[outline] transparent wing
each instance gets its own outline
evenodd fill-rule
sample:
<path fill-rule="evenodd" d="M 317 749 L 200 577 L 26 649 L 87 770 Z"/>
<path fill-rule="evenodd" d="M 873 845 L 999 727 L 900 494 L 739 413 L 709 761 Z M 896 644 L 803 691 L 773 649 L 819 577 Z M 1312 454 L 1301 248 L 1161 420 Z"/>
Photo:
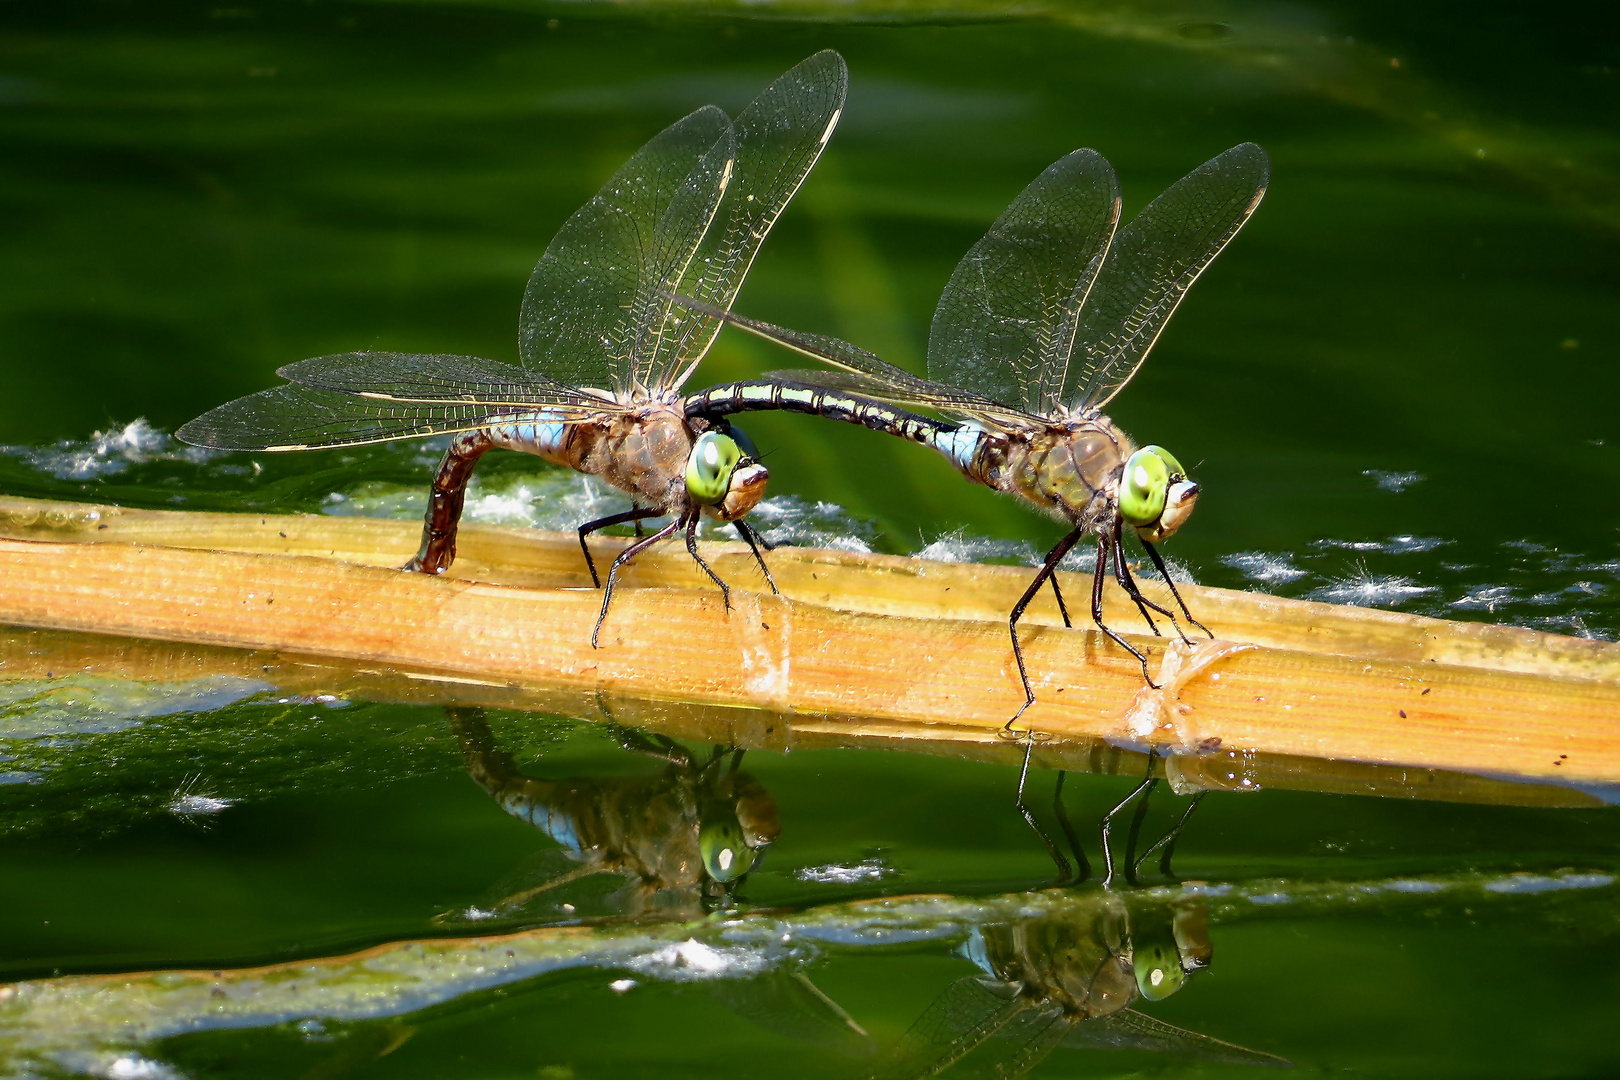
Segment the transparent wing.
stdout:
<path fill-rule="evenodd" d="M 774 80 L 736 119 L 736 169 L 717 216 L 678 290 L 721 310 L 729 310 L 764 239 L 821 154 L 836 127 L 846 95 L 849 73 L 837 52 L 824 49 Z M 679 334 L 676 347 L 660 355 L 661 369 L 645 373 L 649 382 L 661 386 L 681 386 L 711 345 L 722 323 L 711 315 L 695 319 L 676 308 L 674 329 Z"/>
<path fill-rule="evenodd" d="M 276 373 L 283 378 L 306 387 L 344 392 L 373 400 L 426 403 L 467 403 L 556 408 L 588 407 L 597 411 L 618 407 L 603 397 L 583 393 L 511 364 L 476 357 L 375 352 L 359 352 L 318 357 L 283 366 Z"/>
<path fill-rule="evenodd" d="M 835 374 L 806 371 L 774 373 L 788 381 L 839 389 L 898 404 L 934 409 L 999 427 L 1016 428 L 1045 425 L 1045 420 L 968 392 L 917 377 L 856 346 L 833 337 L 795 331 L 718 309 L 683 296 L 677 301 L 715 319 L 721 319 L 766 340 L 826 363 L 849 376 L 842 379 L 831 378 Z"/>
<path fill-rule="evenodd" d="M 1026 1007 L 952 1070 L 952 1080 L 1007 1080 L 1021 1076 L 1037 1065 L 1061 1043 L 1073 1024 L 1057 1004 Z"/>
<path fill-rule="evenodd" d="M 554 237 L 529 278 L 520 313 L 519 351 L 525 370 L 568 386 L 601 388 L 624 394 L 641 385 L 637 373 L 657 369 L 667 340 L 668 295 L 680 282 L 712 221 L 733 171 L 734 133 L 730 119 L 720 109 L 707 105 L 673 124 L 640 148 L 594 197 L 571 216 Z"/>
<path fill-rule="evenodd" d="M 1013 984 L 991 982 L 980 976 L 968 976 L 954 982 L 937 997 L 889 1051 L 869 1080 L 915 1080 L 937 1074 L 955 1063 L 1017 1016 L 1026 1007 Z"/>
<path fill-rule="evenodd" d="M 187 443 L 220 449 L 274 451 L 310 449 L 387 441 L 477 429 L 532 410 L 497 402 L 427 403 L 372 400 L 352 393 L 288 384 L 231 401 L 183 425 L 175 434 Z"/>
<path fill-rule="evenodd" d="M 1071 363 L 1061 397 L 1076 411 L 1103 407 L 1134 375 L 1188 289 L 1245 223 L 1257 207 L 1269 181 L 1269 158 L 1259 146 L 1244 142 L 1205 163 L 1156 198 L 1116 235 L 1087 301 L 1078 338 L 1084 351 L 1079 363 Z"/>
<path fill-rule="evenodd" d="M 1094 150 L 1080 149 L 1055 162 L 1024 190 L 959 262 L 938 303 L 931 328 L 928 359 L 930 378 L 1033 413 L 1050 416 L 1061 401 L 1081 311 L 1118 224 L 1120 201 L 1117 179 L 1110 164 Z"/>
<path fill-rule="evenodd" d="M 711 984 L 713 992 L 726 1006 L 739 1015 L 788 1039 L 850 1057 L 870 1057 L 874 1050 L 872 1038 L 843 1008 L 830 998 L 802 971 L 785 971 L 778 968 L 751 979 L 718 979 Z"/>
<path fill-rule="evenodd" d="M 1275 1055 L 1253 1050 L 1171 1025 L 1130 1008 L 1108 1016 L 1085 1021 L 1075 1026 L 1063 1043 L 1068 1046 L 1113 1049 L 1134 1049 L 1192 1058 L 1204 1062 L 1275 1068 L 1292 1068 L 1294 1063 Z"/>

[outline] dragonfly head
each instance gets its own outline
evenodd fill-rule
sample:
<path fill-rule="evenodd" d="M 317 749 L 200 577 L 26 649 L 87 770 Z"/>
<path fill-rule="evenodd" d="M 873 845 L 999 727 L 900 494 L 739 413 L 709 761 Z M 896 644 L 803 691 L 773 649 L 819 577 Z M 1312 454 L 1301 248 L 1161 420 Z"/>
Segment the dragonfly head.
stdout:
<path fill-rule="evenodd" d="M 1151 1001 L 1163 1000 L 1183 987 L 1190 975 L 1209 966 L 1212 955 L 1203 906 L 1177 903 L 1168 911 L 1134 912 L 1132 963 L 1138 988 L 1143 997 Z"/>
<path fill-rule="evenodd" d="M 685 479 L 688 494 L 695 503 L 710 508 L 722 521 L 736 521 L 748 513 L 763 499 L 769 471 L 756 460 L 752 445 L 739 429 L 706 431 L 695 440 L 686 466 Z"/>
<path fill-rule="evenodd" d="M 761 820 L 761 807 L 752 804 L 746 796 L 735 799 L 713 798 L 700 809 L 699 850 L 707 876 L 725 886 L 737 881 L 755 867 L 779 832 L 776 822 L 774 802 L 765 794 L 764 799 L 769 803 L 767 820 Z M 757 782 L 746 781 L 757 789 Z"/>
<path fill-rule="evenodd" d="M 1189 480 L 1184 469 L 1169 452 L 1160 447 L 1151 445 L 1138 450 L 1126 461 L 1119 489 L 1119 504 L 1121 516 L 1136 529 L 1142 539 L 1155 542 L 1169 537 L 1185 522 L 1192 512 L 1199 492 L 1198 486 Z"/>

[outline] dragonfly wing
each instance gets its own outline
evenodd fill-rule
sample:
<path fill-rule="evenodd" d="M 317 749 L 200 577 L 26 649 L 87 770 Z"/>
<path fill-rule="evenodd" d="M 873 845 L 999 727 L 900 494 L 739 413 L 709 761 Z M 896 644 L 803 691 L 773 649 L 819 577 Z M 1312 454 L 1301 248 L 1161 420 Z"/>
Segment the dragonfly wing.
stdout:
<path fill-rule="evenodd" d="M 1076 1024 L 1064 1042 L 1068 1046 L 1114 1049 L 1134 1049 L 1192 1058 L 1205 1062 L 1275 1068 L 1292 1068 L 1294 1063 L 1275 1055 L 1249 1049 L 1171 1025 L 1129 1008 L 1113 1014 Z"/>
<path fill-rule="evenodd" d="M 1134 375 L 1190 286 L 1248 220 L 1264 195 L 1269 181 L 1269 157 L 1255 143 L 1243 143 L 1209 160 L 1165 191 L 1117 233 L 1084 309 L 1079 337 L 1085 355 L 1070 365 L 1062 396 L 1076 412 L 1104 406 Z"/>
<path fill-rule="evenodd" d="M 938 303 L 929 337 L 929 378 L 1041 415 L 1051 415 L 1060 401 L 1082 308 L 1117 227 L 1121 200 L 1114 170 L 1096 150 L 1080 149 L 1057 161 L 1026 187 L 958 264 Z"/>
<path fill-rule="evenodd" d="M 714 217 L 732 173 L 735 137 L 731 121 L 721 109 L 707 105 L 673 124 L 640 148 L 584 206 L 574 213 L 555 235 L 530 277 L 521 307 L 519 351 L 525 370 L 552 381 L 578 387 L 600 387 L 624 394 L 637 387 L 637 372 L 656 362 L 669 312 L 667 296 L 683 277 Z"/>
<path fill-rule="evenodd" d="M 380 442 L 476 429 L 531 410 L 502 403 L 482 402 L 440 403 L 377 401 L 346 392 L 288 384 L 231 401 L 183 425 L 175 434 L 187 443 L 220 449 L 270 451 L 299 450 Z"/>
<path fill-rule="evenodd" d="M 1043 1006 L 1025 1008 L 953 1069 L 951 1076 L 963 1080 L 1007 1080 L 1021 1076 L 1037 1065 L 1061 1043 L 1073 1024 L 1058 1004 L 1048 1003 Z"/>
<path fill-rule="evenodd" d="M 773 82 L 736 118 L 736 171 L 709 232 L 677 291 L 728 311 L 764 239 L 821 154 L 836 127 L 846 95 L 849 74 L 842 58 L 834 50 L 824 50 L 798 64 Z M 711 315 L 696 319 L 676 308 L 674 347 L 661 350 L 656 369 L 642 374 L 648 385 L 681 386 L 712 344 L 722 322 Z"/>
<path fill-rule="evenodd" d="M 817 987 L 804 971 L 785 971 L 778 968 L 749 980 L 714 980 L 713 991 L 727 1007 L 739 1015 L 793 1041 L 825 1049 L 849 1057 L 870 1057 L 874 1049 L 871 1037 L 846 1011 Z"/>
<path fill-rule="evenodd" d="M 898 404 L 929 408 L 988 423 L 992 426 L 1015 428 L 1045 425 L 1043 420 L 968 392 L 958 390 L 917 376 L 847 342 L 832 337 L 796 331 L 731 313 L 681 296 L 679 302 L 700 312 L 728 322 L 761 338 L 826 363 L 853 378 L 840 380 L 813 372 L 777 372 L 786 381 L 835 388 Z"/>
<path fill-rule="evenodd" d="M 476 357 L 375 352 L 359 352 L 318 357 L 283 366 L 276 374 L 301 386 L 342 392 L 373 400 L 398 402 L 498 404 L 515 407 L 610 410 L 621 407 L 604 398 L 580 392 L 511 364 Z"/>
<path fill-rule="evenodd" d="M 1025 1008 L 1016 985 L 991 981 L 981 976 L 966 976 L 951 984 L 929 1006 L 889 1051 L 869 1080 L 912 1080 L 935 1075 L 954 1064 L 1011 1021 Z"/>

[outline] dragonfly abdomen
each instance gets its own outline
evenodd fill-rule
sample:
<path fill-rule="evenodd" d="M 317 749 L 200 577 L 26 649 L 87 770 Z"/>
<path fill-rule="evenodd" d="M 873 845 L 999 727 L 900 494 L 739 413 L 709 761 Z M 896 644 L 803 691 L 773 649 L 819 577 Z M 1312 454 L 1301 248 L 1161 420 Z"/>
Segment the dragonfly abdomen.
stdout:
<path fill-rule="evenodd" d="M 771 381 L 748 381 L 720 385 L 685 398 L 686 416 L 724 416 L 742 412 L 776 410 L 812 414 L 869 428 L 931 446 L 939 433 L 954 430 L 951 425 L 912 413 L 889 404 L 827 388 Z"/>
<path fill-rule="evenodd" d="M 563 452 L 568 439 L 568 424 L 559 412 L 540 412 L 525 418 L 495 425 L 487 429 L 491 442 L 504 448 L 536 455 L 559 464 L 567 464 L 557 459 Z"/>

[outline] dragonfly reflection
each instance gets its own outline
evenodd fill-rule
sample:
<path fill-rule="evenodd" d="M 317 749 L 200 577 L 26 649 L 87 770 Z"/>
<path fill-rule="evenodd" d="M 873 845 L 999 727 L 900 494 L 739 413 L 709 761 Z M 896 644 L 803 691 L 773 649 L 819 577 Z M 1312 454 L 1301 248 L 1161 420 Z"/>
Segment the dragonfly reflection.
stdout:
<path fill-rule="evenodd" d="M 506 813 L 541 830 L 561 847 L 539 867 L 497 887 L 493 896 L 470 909 L 440 918 L 441 923 L 532 918 L 537 901 L 556 898 L 563 887 L 601 874 L 625 882 L 608 904 L 621 914 L 689 917 L 731 902 L 744 880 L 780 832 L 775 801 L 758 781 L 738 768 L 743 752 L 716 747 L 702 759 L 674 740 L 625 728 L 614 729 L 621 746 L 667 765 L 657 774 L 629 777 L 543 779 L 525 774 L 496 742 L 482 709 L 456 707 L 445 710 L 463 750 L 470 775 Z"/>
<path fill-rule="evenodd" d="M 743 752 L 717 746 L 701 759 L 674 740 L 613 725 L 612 730 L 623 748 L 666 764 L 660 773 L 635 777 L 576 777 L 548 780 L 526 775 L 497 743 L 481 708 L 451 707 L 445 710 L 463 751 L 470 775 L 506 813 L 535 827 L 557 842 L 560 848 L 497 886 L 490 897 L 471 907 L 437 917 L 439 927 L 477 926 L 482 933 L 499 924 L 556 921 L 560 911 L 568 922 L 587 916 L 581 891 L 568 887 L 597 877 L 618 878 L 625 884 L 607 899 L 607 912 L 654 920 L 690 920 L 735 903 L 746 876 L 757 867 L 781 831 L 774 799 L 756 779 L 738 769 Z M 752 977 L 706 979 L 707 990 L 731 1011 L 783 1037 L 848 1057 L 868 1057 L 874 1052 L 869 1034 L 811 980 L 802 960 L 783 956 Z"/>
<path fill-rule="evenodd" d="M 421 547 L 405 569 L 441 574 L 453 561 L 466 484 L 478 459 L 492 447 L 523 451 L 601 478 L 631 495 L 633 509 L 581 525 L 580 542 L 594 583 L 602 585 L 585 538 L 610 525 L 669 515 L 670 524 L 624 550 L 613 563 L 591 641 L 596 644 L 621 566 L 648 545 L 684 530 L 688 551 L 730 602 L 727 587 L 697 552 L 696 529 L 704 514 L 732 524 L 750 545 L 769 583 L 756 532 L 742 519 L 763 497 L 767 474 L 744 438 L 724 421 L 686 407 L 681 389 L 719 331 L 719 321 L 674 307 L 667 294 L 679 289 L 722 311 L 729 308 L 764 238 L 824 148 L 840 116 L 848 75 L 839 54 L 824 50 L 782 75 L 735 119 L 709 105 L 675 122 L 641 148 L 556 234 L 529 278 L 519 316 L 519 365 L 473 357 L 366 351 L 319 357 L 280 368 L 288 384 L 227 403 L 179 428 L 179 437 L 199 445 L 235 450 L 292 451 L 454 433 L 431 489 Z"/>
<path fill-rule="evenodd" d="M 1097 537 L 1090 615 L 1101 631 L 1141 662 L 1144 678 L 1155 687 L 1144 655 L 1102 620 L 1103 585 L 1109 567 L 1156 635 L 1151 609 L 1180 629 L 1174 615 L 1142 594 L 1125 560 L 1123 537 L 1127 525 L 1134 531 L 1189 622 L 1202 628 L 1187 610 L 1154 544 L 1172 535 L 1191 514 L 1199 489 L 1176 458 L 1159 446 L 1139 447 L 1101 411 L 1135 374 L 1187 290 L 1254 212 L 1268 184 L 1269 162 L 1262 148 L 1245 142 L 1205 163 L 1154 200 L 1116 234 L 1122 204 L 1113 168 L 1095 150 L 1081 149 L 1055 162 L 1021 193 L 957 266 L 937 305 L 929 342 L 927 380 L 838 339 L 799 332 L 730 314 L 697 296 L 687 306 L 827 363 L 837 370 L 773 372 L 770 381 L 713 387 L 692 404 L 712 414 L 774 408 L 817 413 L 934 446 L 972 480 L 1021 497 L 1070 526 L 1010 612 L 1009 631 L 1025 698 L 1007 728 L 1035 701 L 1018 636 L 1017 622 L 1044 583 L 1050 581 L 1066 626 L 1071 622 L 1053 571 L 1087 533 Z M 933 421 L 879 403 L 926 408 L 952 418 L 952 424 Z"/>
<path fill-rule="evenodd" d="M 1149 895 L 1099 892 L 1076 911 L 975 928 L 961 950 L 981 971 L 950 984 L 901 1038 L 872 1076 L 876 1080 L 907 1080 L 934 1075 L 954 1066 L 951 1076 L 1019 1077 L 1060 1046 L 1108 1049 L 1136 1049 L 1190 1057 L 1202 1062 L 1289 1068 L 1289 1061 L 1167 1024 L 1129 1007 L 1139 1000 L 1158 1002 L 1181 990 L 1191 975 L 1209 966 L 1213 955 L 1201 898 L 1187 894 L 1168 901 Z"/>

